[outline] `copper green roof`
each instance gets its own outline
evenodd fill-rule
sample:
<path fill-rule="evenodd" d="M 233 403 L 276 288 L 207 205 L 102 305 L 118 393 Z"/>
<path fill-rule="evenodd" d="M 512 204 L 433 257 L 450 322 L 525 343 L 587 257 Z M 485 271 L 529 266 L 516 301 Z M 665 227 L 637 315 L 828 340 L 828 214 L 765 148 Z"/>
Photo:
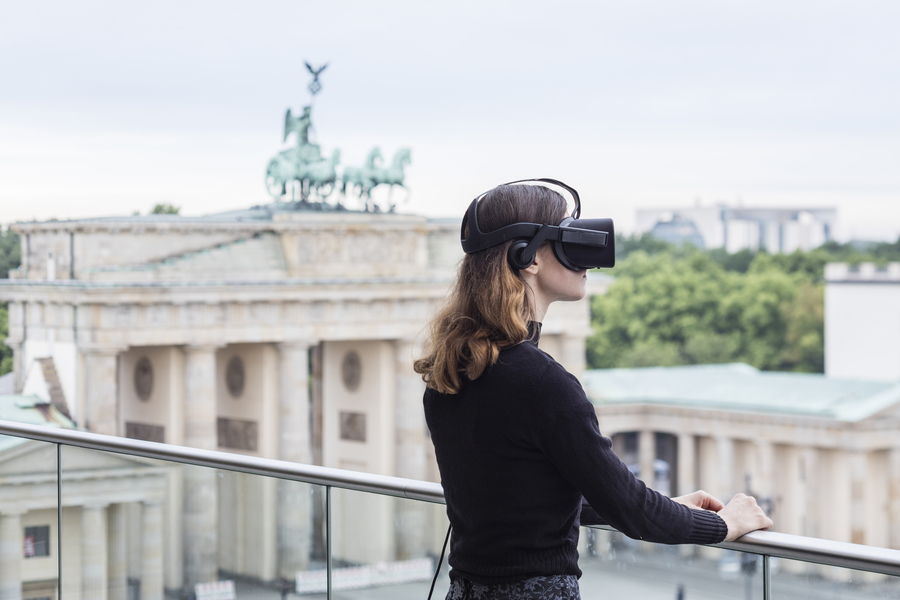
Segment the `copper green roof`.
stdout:
<path fill-rule="evenodd" d="M 588 370 L 583 376 L 583 384 L 588 397 L 596 406 L 643 404 L 757 413 L 795 415 L 851 422 L 861 421 L 883 410 L 900 403 L 900 382 L 884 382 L 832 379 L 819 374 L 760 371 L 752 366 L 739 364 Z"/>
<path fill-rule="evenodd" d="M 28 395 L 0 395 L 0 420 L 11 421 L 22 423 L 74 429 L 75 424 L 47 401 L 36 396 Z M 27 441 L 23 438 L 0 435 L 0 451 L 7 449 Z"/>

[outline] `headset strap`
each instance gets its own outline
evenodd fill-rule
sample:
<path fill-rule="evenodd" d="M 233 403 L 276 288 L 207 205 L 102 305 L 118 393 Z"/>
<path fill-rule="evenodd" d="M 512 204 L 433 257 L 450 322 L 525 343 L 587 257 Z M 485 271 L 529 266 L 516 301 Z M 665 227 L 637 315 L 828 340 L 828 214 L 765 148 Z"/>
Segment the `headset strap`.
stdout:
<path fill-rule="evenodd" d="M 553 225 L 530 223 L 516 223 L 491 232 L 473 235 L 470 227 L 469 237 L 461 240 L 463 251 L 468 254 L 496 246 L 513 239 L 525 239 L 534 237 L 532 244 L 540 237 L 537 246 L 546 241 L 557 241 L 585 245 L 606 247 L 608 243 L 608 232 Z M 470 209 L 463 221 L 462 228 L 463 235 L 469 217 L 469 213 L 474 211 Z M 476 228 L 478 223 L 472 223 Z"/>
<path fill-rule="evenodd" d="M 479 201 L 489 192 L 485 192 L 476 197 L 470 204 L 462 221 L 460 240 L 465 253 L 471 253 L 499 245 L 509 240 L 529 238 L 538 234 L 545 226 L 541 224 L 529 223 L 515 223 L 488 233 L 483 233 L 478 225 L 477 210 Z M 597 246 L 607 246 L 607 233 L 568 227 L 563 228 L 553 225 L 542 240 L 559 241 Z M 527 182 L 545 182 L 562 187 L 572 195 L 575 203 L 571 218 L 576 219 L 580 218 L 581 208 L 580 197 L 575 189 L 558 180 L 549 178 L 535 178 L 512 181 L 501 185 L 508 185 Z M 466 226 L 471 223 L 468 237 L 466 237 Z"/>

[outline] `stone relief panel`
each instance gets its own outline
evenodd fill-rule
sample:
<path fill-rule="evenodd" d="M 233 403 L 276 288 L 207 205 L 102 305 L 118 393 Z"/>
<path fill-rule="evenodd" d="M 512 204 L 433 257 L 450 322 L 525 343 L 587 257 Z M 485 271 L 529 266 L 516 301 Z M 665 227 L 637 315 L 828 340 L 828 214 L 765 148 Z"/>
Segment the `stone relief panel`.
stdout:
<path fill-rule="evenodd" d="M 229 361 L 227 365 L 225 374 L 226 386 L 230 395 L 234 398 L 239 398 L 243 394 L 246 378 L 243 360 L 238 356 L 233 356 Z"/>
<path fill-rule="evenodd" d="M 340 437 L 342 440 L 362 442 L 366 442 L 366 414 L 359 412 L 349 412 L 341 411 L 339 414 L 340 424 L 339 422 Z"/>
<path fill-rule="evenodd" d="M 356 391 L 360 384 L 362 376 L 362 365 L 360 357 L 356 351 L 350 350 L 344 356 L 342 361 L 341 370 L 342 381 L 345 387 L 349 391 Z"/>
<path fill-rule="evenodd" d="M 152 364 L 147 357 L 141 357 L 135 365 L 133 379 L 135 392 L 139 399 L 143 401 L 148 401 L 153 391 L 154 379 L 154 374 Z"/>
<path fill-rule="evenodd" d="M 258 450 L 258 424 L 254 421 L 248 421 L 224 418 L 219 417 L 217 421 L 218 446 L 220 447 L 255 452 Z"/>
<path fill-rule="evenodd" d="M 126 431 L 124 435 L 128 438 L 145 441 L 165 443 L 165 428 L 161 426 L 132 422 L 126 422 L 125 427 Z"/>

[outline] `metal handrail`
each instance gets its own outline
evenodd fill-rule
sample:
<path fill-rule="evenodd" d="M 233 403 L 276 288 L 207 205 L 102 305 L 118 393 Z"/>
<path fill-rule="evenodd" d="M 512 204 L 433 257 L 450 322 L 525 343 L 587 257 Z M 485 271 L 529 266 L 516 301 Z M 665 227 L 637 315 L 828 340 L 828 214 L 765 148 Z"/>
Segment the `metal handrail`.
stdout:
<path fill-rule="evenodd" d="M 445 503 L 442 486 L 436 483 L 351 471 L 195 448 L 103 435 L 82 431 L 0 420 L 0 434 L 40 441 L 212 468 L 217 468 L 308 483 L 437 503 Z M 900 576 L 900 550 L 883 548 L 766 531 L 755 531 L 734 542 L 723 542 L 714 546 L 725 549 L 898 576 Z"/>

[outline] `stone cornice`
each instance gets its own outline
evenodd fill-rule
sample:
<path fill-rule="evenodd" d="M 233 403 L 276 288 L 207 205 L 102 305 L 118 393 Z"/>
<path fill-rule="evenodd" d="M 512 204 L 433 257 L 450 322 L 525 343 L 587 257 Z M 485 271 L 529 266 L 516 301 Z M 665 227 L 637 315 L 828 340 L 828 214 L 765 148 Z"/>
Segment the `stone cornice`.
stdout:
<path fill-rule="evenodd" d="M 895 446 L 900 424 L 900 419 L 893 417 L 868 419 L 854 422 L 798 415 L 733 411 L 713 409 L 637 404 L 594 405 L 604 435 L 648 429 L 661 432 L 682 433 L 711 437 L 722 436 L 743 441 L 764 441 L 781 444 L 804 445 L 827 448 L 854 447 L 861 449 L 880 449 Z"/>
<path fill-rule="evenodd" d="M 36 281 L 0 280 L 0 302 L 31 302 L 75 305 L 98 304 L 168 304 L 242 302 L 349 301 L 368 302 L 391 299 L 437 299 L 445 296 L 452 280 L 449 276 L 435 277 L 414 278 L 376 278 L 364 279 L 342 278 L 313 278 L 289 279 L 267 282 L 159 282 L 137 283 L 87 282 L 76 280 Z"/>
<path fill-rule="evenodd" d="M 20 234 L 41 233 L 152 233 L 244 232 L 254 234 L 266 231 L 283 232 L 314 230 L 320 231 L 329 229 L 340 230 L 368 229 L 391 230 L 408 230 L 412 228 L 423 233 L 431 229 L 444 229 L 446 224 L 441 223 L 429 224 L 427 217 L 389 213 L 364 213 L 342 212 L 325 213 L 303 212 L 293 213 L 274 213 L 272 220 L 224 220 L 213 217 L 189 217 L 155 220 L 151 218 L 130 217 L 23 223 L 12 224 L 10 228 Z"/>

